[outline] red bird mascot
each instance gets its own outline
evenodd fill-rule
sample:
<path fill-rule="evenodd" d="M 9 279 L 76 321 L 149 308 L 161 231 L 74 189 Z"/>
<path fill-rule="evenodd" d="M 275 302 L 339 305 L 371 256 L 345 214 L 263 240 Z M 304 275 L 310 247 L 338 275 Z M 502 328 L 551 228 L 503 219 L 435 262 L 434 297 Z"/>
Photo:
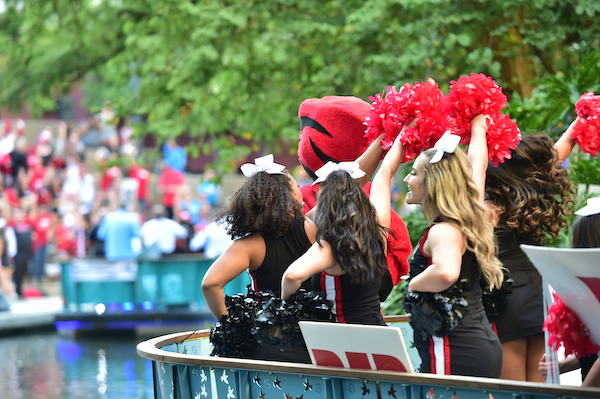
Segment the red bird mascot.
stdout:
<path fill-rule="evenodd" d="M 315 172 L 329 161 L 338 162 L 355 160 L 366 150 L 370 143 L 365 137 L 365 120 L 369 113 L 371 108 L 370 104 L 358 98 L 349 96 L 328 96 L 321 98 L 311 98 L 302 102 L 298 113 L 301 123 L 301 128 L 298 151 L 299 159 L 303 167 L 312 179 L 316 179 Z M 393 284 L 397 285 L 401 280 L 401 276 L 408 274 L 408 258 L 411 254 L 412 248 L 407 229 L 403 221 L 397 213 L 392 211 L 390 228 L 392 233 L 388 237 L 388 250 L 387 259 Z M 304 211 L 307 212 L 315 206 L 319 184 L 299 187 L 305 200 Z M 363 189 L 369 195 L 371 185 L 369 181 Z"/>

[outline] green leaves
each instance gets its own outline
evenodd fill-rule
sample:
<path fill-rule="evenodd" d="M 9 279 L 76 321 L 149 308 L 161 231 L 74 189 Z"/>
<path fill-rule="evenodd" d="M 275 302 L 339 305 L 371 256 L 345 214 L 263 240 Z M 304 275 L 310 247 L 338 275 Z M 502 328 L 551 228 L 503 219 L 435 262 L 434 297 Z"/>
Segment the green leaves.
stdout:
<path fill-rule="evenodd" d="M 141 115 L 145 121 L 136 127 L 140 134 L 153 133 L 164 139 L 183 132 L 210 139 L 211 152 L 222 152 L 222 164 L 229 165 L 228 157 L 239 157 L 242 152 L 228 148 L 230 140 L 219 140 L 226 133 L 239 137 L 250 136 L 255 143 L 284 142 L 289 144 L 279 150 L 294 153 L 298 132 L 297 108 L 304 99 L 332 94 L 357 96 L 364 99 L 391 84 L 420 81 L 433 77 L 445 91 L 450 81 L 471 72 L 483 72 L 494 77 L 513 100 L 511 109 L 525 125 L 548 127 L 562 119 L 578 94 L 597 85 L 596 61 L 580 56 L 600 47 L 598 25 L 594 23 L 600 7 L 595 0 L 580 0 L 568 3 L 552 0 L 490 2 L 477 0 L 459 2 L 447 0 L 343 0 L 324 2 L 316 0 L 206 1 L 176 0 L 74 1 L 7 0 L 0 18 L 0 107 L 17 110 L 27 103 L 35 114 L 54 107 L 57 91 L 68 92 L 75 82 L 82 83 L 87 106 L 94 111 L 109 99 L 120 116 Z M 532 91 L 537 83 L 544 88 Z"/>

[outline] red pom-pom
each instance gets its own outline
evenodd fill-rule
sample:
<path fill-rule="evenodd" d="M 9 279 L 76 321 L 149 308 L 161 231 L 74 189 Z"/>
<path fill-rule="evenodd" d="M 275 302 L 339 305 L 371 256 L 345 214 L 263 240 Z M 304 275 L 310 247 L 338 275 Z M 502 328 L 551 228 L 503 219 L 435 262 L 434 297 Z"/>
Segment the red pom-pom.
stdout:
<path fill-rule="evenodd" d="M 451 81 L 450 93 L 444 98 L 444 108 L 453 122 L 452 133 L 461 135 L 461 144 L 466 145 L 470 143 L 471 128 L 470 122 L 477 114 L 485 114 L 490 116 L 492 120 L 487 122 L 488 127 L 487 140 L 489 159 L 495 166 L 511 157 L 510 149 L 515 149 L 520 139 L 520 131 L 516 123 L 508 115 L 504 115 L 499 112 L 506 104 L 507 99 L 502 90 L 491 77 L 481 74 L 474 73 L 469 76 L 464 76 L 455 81 Z"/>
<path fill-rule="evenodd" d="M 592 91 L 581 96 L 575 107 L 579 119 L 572 131 L 571 136 L 583 151 L 596 157 L 600 149 L 600 96 L 594 96 Z"/>
<path fill-rule="evenodd" d="M 516 148 L 521 139 L 520 138 L 520 131 L 517 124 L 512 120 L 511 120 L 509 115 L 504 115 L 498 112 L 486 121 L 488 128 L 486 139 L 487 137 L 488 157 L 494 166 L 497 166 L 505 160 L 511 158 L 511 150 Z"/>
<path fill-rule="evenodd" d="M 455 125 L 453 130 L 453 134 L 459 134 L 463 139 L 460 144 L 466 145 L 469 141 L 471 131 L 470 122 L 476 115 L 481 114 L 493 115 L 500 112 L 506 104 L 507 99 L 502 90 L 491 77 L 481 74 L 474 73 L 469 76 L 460 77 L 457 81 L 451 81 L 451 87 L 449 93 L 444 100 L 444 107 L 445 111 L 454 121 Z"/>
<path fill-rule="evenodd" d="M 553 296 L 554 302 L 548 311 L 548 315 L 544 323 L 544 330 L 550 333 L 548 344 L 553 350 L 557 350 L 562 342 L 565 349 L 565 356 L 573 353 L 579 358 L 589 355 L 598 353 L 600 347 L 592 342 L 590 338 L 589 331 L 579 318 L 576 313 L 566 306 L 558 296 L 554 292 Z"/>
<path fill-rule="evenodd" d="M 448 126 L 449 119 L 443 112 L 443 94 L 439 89 L 436 82 L 431 79 L 426 82 L 418 82 L 413 85 L 407 83 L 399 91 L 393 86 L 388 87 L 385 97 L 381 94 L 368 98 L 373 102 L 371 112 L 366 122 L 367 126 L 366 136 L 370 141 L 383 133 L 384 137 L 381 142 L 382 147 L 386 152 L 391 147 L 394 141 L 405 125 L 406 127 L 400 139 L 406 149 L 403 162 L 413 159 L 423 151 L 432 147 L 443 134 Z M 414 121 L 414 127 L 407 126 Z"/>

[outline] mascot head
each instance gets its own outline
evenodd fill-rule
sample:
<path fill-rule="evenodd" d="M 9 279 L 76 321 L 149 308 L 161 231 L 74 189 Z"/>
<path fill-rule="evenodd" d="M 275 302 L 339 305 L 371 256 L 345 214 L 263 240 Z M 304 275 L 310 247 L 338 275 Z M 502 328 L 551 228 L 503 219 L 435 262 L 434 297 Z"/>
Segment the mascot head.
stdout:
<path fill-rule="evenodd" d="M 301 129 L 298 148 L 299 160 L 306 171 L 314 181 L 317 176 L 313 173 L 329 161 L 339 162 L 356 160 L 367 148 L 370 142 L 364 136 L 366 128 L 364 123 L 371 109 L 370 104 L 356 97 L 346 96 L 327 96 L 322 98 L 313 98 L 303 101 L 299 109 L 298 115 L 301 122 Z"/>

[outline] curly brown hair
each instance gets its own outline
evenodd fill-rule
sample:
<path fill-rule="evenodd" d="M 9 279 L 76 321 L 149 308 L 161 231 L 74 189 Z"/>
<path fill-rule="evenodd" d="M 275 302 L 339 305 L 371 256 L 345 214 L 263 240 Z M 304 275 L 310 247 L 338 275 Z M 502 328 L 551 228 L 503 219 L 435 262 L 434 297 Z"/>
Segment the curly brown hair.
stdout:
<path fill-rule="evenodd" d="M 304 217 L 302 205 L 294 196 L 291 184 L 292 177 L 288 174 L 269 174 L 265 172 L 259 172 L 249 178 L 245 182 L 232 196 L 226 205 L 216 215 L 216 221 L 223 221 L 227 223 L 227 231 L 232 239 L 240 238 L 255 233 L 259 233 L 264 236 L 282 236 L 292 227 L 294 220 L 302 221 Z"/>
<path fill-rule="evenodd" d="M 568 227 L 568 221 L 566 217 L 572 215 L 575 203 L 575 186 L 569 178 L 567 170 L 557 162 L 557 156 L 551 137 L 544 135 L 525 135 L 517 147 L 512 153 L 512 158 L 508 159 L 497 167 L 489 166 L 487 171 L 486 184 L 486 193 L 489 199 L 494 202 L 500 218 L 499 224 L 529 235 L 535 240 L 541 242 L 548 236 L 553 241 L 559 236 L 561 229 Z"/>
<path fill-rule="evenodd" d="M 378 222 L 376 211 L 366 194 L 354 179 L 347 173 L 343 171 L 335 171 L 321 184 L 318 195 L 317 207 L 314 219 L 317 230 L 316 236 L 319 244 L 323 240 L 330 244 L 334 259 L 349 276 L 353 284 L 360 284 L 382 276 L 388 269 L 386 257 L 384 235 L 387 231 Z"/>

